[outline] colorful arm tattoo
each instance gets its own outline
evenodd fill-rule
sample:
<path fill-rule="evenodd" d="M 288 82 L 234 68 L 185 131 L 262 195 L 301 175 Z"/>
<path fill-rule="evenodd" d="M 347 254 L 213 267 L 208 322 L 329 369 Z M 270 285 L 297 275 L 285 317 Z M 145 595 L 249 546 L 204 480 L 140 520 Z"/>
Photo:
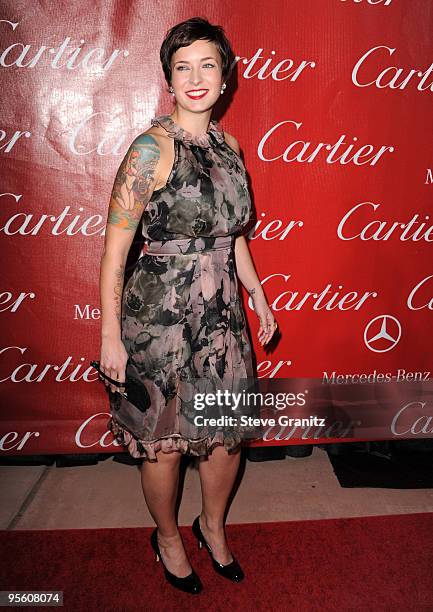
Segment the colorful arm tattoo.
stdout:
<path fill-rule="evenodd" d="M 122 229 L 129 230 L 135 232 L 148 202 L 153 192 L 156 182 L 156 169 L 160 156 L 160 148 L 154 137 L 148 134 L 142 134 L 136 138 L 131 145 L 120 166 L 115 179 L 112 191 L 107 222 Z"/>

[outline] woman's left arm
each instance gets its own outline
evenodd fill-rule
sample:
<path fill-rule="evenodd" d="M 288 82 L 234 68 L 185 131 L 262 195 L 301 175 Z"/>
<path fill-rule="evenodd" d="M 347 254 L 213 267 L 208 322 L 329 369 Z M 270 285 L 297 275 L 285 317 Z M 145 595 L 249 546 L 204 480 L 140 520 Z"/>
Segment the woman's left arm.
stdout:
<path fill-rule="evenodd" d="M 239 279 L 253 300 L 254 305 L 254 309 L 260 321 L 260 325 L 257 336 L 260 342 L 263 345 L 268 343 L 272 337 L 277 327 L 273 314 L 269 307 L 262 287 L 258 278 L 250 252 L 245 236 L 241 234 L 236 237 L 234 246 L 237 274 Z"/>
<path fill-rule="evenodd" d="M 248 292 L 252 299 L 254 304 L 254 310 L 259 318 L 260 322 L 260 326 L 257 334 L 260 342 L 263 345 L 269 342 L 278 326 L 268 305 L 264 292 L 257 275 L 250 252 L 249 248 L 244 235 L 240 234 L 235 238 L 235 255 L 237 274 L 242 284 Z M 239 156 L 240 152 L 239 144 L 236 138 L 224 131 L 225 139 L 227 143 Z"/>

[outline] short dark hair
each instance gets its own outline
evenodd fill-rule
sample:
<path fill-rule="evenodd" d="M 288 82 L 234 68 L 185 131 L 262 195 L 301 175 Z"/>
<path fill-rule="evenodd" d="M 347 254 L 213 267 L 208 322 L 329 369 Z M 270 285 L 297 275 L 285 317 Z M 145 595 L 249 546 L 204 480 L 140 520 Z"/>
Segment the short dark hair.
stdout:
<path fill-rule="evenodd" d="M 172 73 L 170 65 L 172 55 L 181 47 L 188 46 L 197 40 L 207 40 L 215 44 L 221 56 L 222 68 L 222 76 L 225 83 L 230 75 L 235 57 L 230 44 L 225 35 L 223 28 L 218 25 L 212 25 L 207 19 L 200 17 L 193 17 L 172 27 L 167 33 L 160 50 L 160 58 L 167 83 L 171 86 Z"/>

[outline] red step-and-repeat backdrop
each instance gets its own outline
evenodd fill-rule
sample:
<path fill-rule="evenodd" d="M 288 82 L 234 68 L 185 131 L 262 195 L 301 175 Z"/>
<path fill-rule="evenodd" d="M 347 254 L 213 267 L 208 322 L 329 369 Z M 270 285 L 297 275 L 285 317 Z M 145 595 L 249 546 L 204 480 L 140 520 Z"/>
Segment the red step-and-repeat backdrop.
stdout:
<path fill-rule="evenodd" d="M 223 98 L 226 106 L 217 117 L 224 129 L 238 138 L 247 169 L 256 219 L 249 244 L 260 279 L 280 327 L 281 337 L 271 350 L 265 350 L 257 340 L 258 321 L 243 289 L 243 295 L 257 359 L 259 377 L 321 377 L 346 374 L 391 375 L 397 380 L 428 372 L 432 367 L 433 244 L 433 3 L 422 0 L 275 0 L 266 3 L 238 0 L 231 9 L 226 2 L 147 0 L 91 0 L 39 2 L 18 0 L 2 2 L 0 18 L 2 99 L 0 135 L 2 276 L 0 305 L 2 328 L 0 372 L 2 394 L 0 452 L 11 454 L 105 452 L 119 449 L 106 425 L 109 415 L 107 392 L 88 362 L 99 358 L 100 338 L 99 268 L 110 194 L 117 169 L 132 139 L 149 127 L 152 116 L 173 111 L 159 59 L 159 48 L 168 28 L 190 17 L 201 16 L 223 26 L 237 56 L 237 68 Z M 261 443 L 272 444 L 272 433 Z"/>

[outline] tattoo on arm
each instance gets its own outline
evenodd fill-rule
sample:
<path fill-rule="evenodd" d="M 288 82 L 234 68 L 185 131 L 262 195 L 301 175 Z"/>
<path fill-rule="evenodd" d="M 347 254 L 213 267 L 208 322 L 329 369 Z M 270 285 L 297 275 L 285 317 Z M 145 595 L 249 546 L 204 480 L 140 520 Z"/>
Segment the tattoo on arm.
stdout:
<path fill-rule="evenodd" d="M 248 289 L 248 293 L 252 296 L 256 293 L 256 289 L 254 288 L 250 289 Z"/>
<path fill-rule="evenodd" d="M 160 148 L 155 138 L 148 134 L 141 134 L 131 144 L 119 168 L 115 178 L 110 200 L 107 223 L 122 230 L 127 230 L 134 235 L 146 207 L 150 199 L 156 184 L 156 170 L 160 157 Z M 112 300 L 114 315 L 118 322 L 121 323 L 123 289 L 125 268 L 123 263 L 119 263 L 113 271 Z"/>
<path fill-rule="evenodd" d="M 128 230 L 135 232 L 146 206 L 150 199 L 156 184 L 156 170 L 160 157 L 160 148 L 154 137 L 148 134 L 142 134 L 136 138 L 131 145 L 120 166 L 115 179 L 111 196 L 107 222 L 121 229 Z"/>

